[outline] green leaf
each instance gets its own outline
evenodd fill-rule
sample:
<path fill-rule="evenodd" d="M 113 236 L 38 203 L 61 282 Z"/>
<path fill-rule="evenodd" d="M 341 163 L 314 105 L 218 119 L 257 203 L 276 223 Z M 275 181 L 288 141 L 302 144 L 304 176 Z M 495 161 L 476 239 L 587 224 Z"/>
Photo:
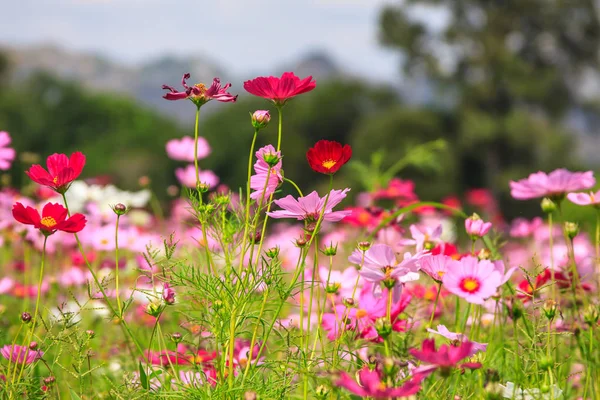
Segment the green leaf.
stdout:
<path fill-rule="evenodd" d="M 72 390 L 74 389 L 70 389 L 70 393 L 71 397 L 72 400 L 82 400 L 81 397 L 77 395 L 75 391 Z"/>
<path fill-rule="evenodd" d="M 148 383 L 148 378 L 146 374 L 145 370 L 141 362 L 140 360 L 139 365 L 140 382 L 143 388 L 147 390 L 149 386 Z"/>

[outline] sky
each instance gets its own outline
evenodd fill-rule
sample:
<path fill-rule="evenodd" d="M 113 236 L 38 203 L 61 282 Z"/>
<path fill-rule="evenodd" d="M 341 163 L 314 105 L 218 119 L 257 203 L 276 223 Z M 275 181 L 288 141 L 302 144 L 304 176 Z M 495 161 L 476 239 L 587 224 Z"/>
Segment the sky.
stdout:
<path fill-rule="evenodd" d="M 15 46 L 45 43 L 58 44 L 66 49 L 97 52 L 119 62 L 131 65 L 167 54 L 181 56 L 190 55 L 210 58 L 235 75 L 272 73 L 282 65 L 295 62 L 301 57 L 315 50 L 328 52 L 340 67 L 347 71 L 380 81 L 396 81 L 399 76 L 399 55 L 394 51 L 384 48 L 378 44 L 378 16 L 382 6 L 394 2 L 390 0 L 21 0 L 3 2 L 0 29 L 0 44 Z"/>

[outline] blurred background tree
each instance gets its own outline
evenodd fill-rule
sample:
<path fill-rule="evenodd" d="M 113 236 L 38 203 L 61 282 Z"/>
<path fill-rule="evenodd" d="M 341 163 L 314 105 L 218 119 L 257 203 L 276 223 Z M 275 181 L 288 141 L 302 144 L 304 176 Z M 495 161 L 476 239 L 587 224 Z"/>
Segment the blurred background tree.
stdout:
<path fill-rule="evenodd" d="M 508 200 L 506 193 L 508 179 L 521 177 L 535 170 L 546 170 L 560 166 L 577 166 L 576 160 L 571 159 L 571 141 L 563 124 L 566 113 L 587 102 L 582 90 L 597 70 L 600 29 L 596 4 L 593 0 L 498 0 L 407 0 L 385 8 L 380 16 L 381 43 L 402 53 L 402 72 L 407 79 L 418 77 L 427 79 L 441 98 L 450 99 L 447 130 L 441 133 L 451 141 L 462 181 L 458 187 L 489 187 Z M 434 29 L 422 15 L 436 15 L 440 22 Z"/>

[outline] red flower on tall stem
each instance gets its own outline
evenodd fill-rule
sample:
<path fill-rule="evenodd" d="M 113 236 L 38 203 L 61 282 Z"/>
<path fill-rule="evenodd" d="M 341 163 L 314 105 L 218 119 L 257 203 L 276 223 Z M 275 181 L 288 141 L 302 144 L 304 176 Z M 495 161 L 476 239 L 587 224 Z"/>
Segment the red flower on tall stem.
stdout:
<path fill-rule="evenodd" d="M 57 203 L 48 203 L 44 206 L 41 214 L 35 209 L 17 202 L 13 207 L 12 212 L 15 219 L 19 222 L 28 225 L 32 225 L 46 236 L 48 236 L 60 230 L 65 232 L 76 233 L 80 231 L 85 227 L 86 221 L 85 216 L 81 214 L 75 214 L 68 218 L 68 212 L 66 208 Z"/>
<path fill-rule="evenodd" d="M 190 86 L 187 84 L 187 80 L 192 76 L 188 73 L 183 75 L 181 84 L 185 90 L 183 91 L 178 91 L 172 87 L 167 85 L 163 85 L 162 88 L 169 91 L 162 97 L 168 100 L 175 100 L 190 99 L 198 108 L 212 99 L 222 102 L 235 102 L 237 99 L 237 95 L 232 95 L 226 91 L 232 86 L 229 82 L 222 87 L 219 78 L 214 78 L 211 86 L 207 88 L 204 84 L 200 83 Z"/>
<path fill-rule="evenodd" d="M 32 181 L 51 188 L 57 192 L 62 194 L 66 192 L 70 185 L 81 174 L 87 158 L 80 152 L 75 152 L 68 158 L 65 154 L 53 154 L 47 157 L 47 171 L 41 166 L 37 164 L 33 165 L 26 173 Z"/>
<path fill-rule="evenodd" d="M 320 140 L 311 148 L 306 152 L 307 159 L 311 168 L 317 172 L 330 175 L 336 173 L 344 164 L 348 162 L 352 155 L 352 148 L 348 145 L 343 145 L 338 142 L 325 140 Z"/>
<path fill-rule="evenodd" d="M 311 76 L 301 79 L 292 72 L 284 72 L 281 78 L 272 76 L 266 77 L 259 77 L 244 82 L 244 89 L 251 94 L 260 97 L 273 101 L 277 107 L 281 107 L 290 99 L 298 95 L 311 91 L 316 87 L 316 83 Z"/>

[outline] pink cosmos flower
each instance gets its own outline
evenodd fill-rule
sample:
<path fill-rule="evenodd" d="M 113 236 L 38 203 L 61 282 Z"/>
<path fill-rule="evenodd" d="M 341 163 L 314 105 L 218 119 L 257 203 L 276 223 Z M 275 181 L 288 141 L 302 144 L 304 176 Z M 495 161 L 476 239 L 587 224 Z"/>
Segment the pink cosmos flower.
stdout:
<path fill-rule="evenodd" d="M 466 300 L 467 302 L 477 304 L 483 304 L 485 299 L 491 297 L 502 284 L 503 276 L 495 269 L 493 264 L 487 260 L 479 262 L 477 258 L 471 256 L 467 256 L 458 261 L 452 261 L 443 277 L 442 281 L 445 288 L 450 292 Z"/>
<path fill-rule="evenodd" d="M 467 335 L 460 333 L 454 333 L 449 331 L 448 328 L 443 325 L 438 325 L 436 330 L 429 328 L 427 330 L 428 332 L 440 335 L 453 342 L 457 341 L 460 342 L 468 342 L 469 340 Z M 482 352 L 486 351 L 488 343 L 471 342 L 473 345 L 470 353 L 467 357 L 471 356 L 477 352 Z"/>
<path fill-rule="evenodd" d="M 212 99 L 222 102 L 235 102 L 238 97 L 226 92 L 232 85 L 229 83 L 222 87 L 221 86 L 219 78 L 214 78 L 212 84 L 208 89 L 203 83 L 196 84 L 192 86 L 187 86 L 187 80 L 192 76 L 188 73 L 183 75 L 181 83 L 185 90 L 183 92 L 179 92 L 172 87 L 167 85 L 163 85 L 162 88 L 169 91 L 162 97 L 168 100 L 175 100 L 188 99 L 190 100 L 199 107 Z"/>
<path fill-rule="evenodd" d="M 446 255 L 442 254 L 432 255 L 424 256 L 420 261 L 421 270 L 427 274 L 433 279 L 438 282 L 441 282 L 444 276 L 448 269 L 448 265 L 454 260 L 452 258 Z"/>
<path fill-rule="evenodd" d="M 375 244 L 364 253 L 364 261 L 361 269 L 359 273 L 365 280 L 374 283 L 373 289 L 375 294 L 380 294 L 380 283 L 384 283 L 386 287 L 393 286 L 393 297 L 394 301 L 398 301 L 402 290 L 403 283 L 419 279 L 418 271 L 420 267 L 419 260 L 423 255 L 423 253 L 417 253 L 413 256 L 408 252 L 404 254 L 404 260 L 398 263 L 394 251 L 390 246 L 383 244 Z M 363 259 L 363 253 L 359 250 L 355 250 L 349 258 L 350 263 L 360 264 Z"/>
<path fill-rule="evenodd" d="M 174 160 L 192 162 L 194 161 L 194 138 L 188 136 L 184 136 L 180 139 L 172 139 L 166 143 L 166 150 L 168 157 Z M 211 148 L 206 139 L 202 137 L 198 137 L 198 146 L 197 151 L 198 159 L 206 158 L 211 152 Z"/>
<path fill-rule="evenodd" d="M 440 224 L 434 228 L 427 226 L 422 226 L 420 227 L 414 224 L 410 225 L 410 231 L 413 239 L 404 239 L 400 241 L 400 244 L 405 246 L 414 245 L 416 246 L 416 251 L 418 252 L 424 250 L 426 246 L 429 248 L 433 248 L 437 244 L 442 242 L 441 238 L 442 232 L 442 225 Z"/>
<path fill-rule="evenodd" d="M 368 397 L 378 399 L 388 399 L 400 397 L 404 397 L 416 394 L 421 388 L 418 381 L 410 380 L 400 387 L 387 387 L 386 383 L 382 378 L 381 374 L 376 370 L 371 371 L 366 365 L 357 373 L 358 383 L 347 372 L 341 372 L 340 378 L 336 381 L 336 386 L 342 387 L 355 394 L 361 397 Z"/>
<path fill-rule="evenodd" d="M 326 196 L 321 198 L 315 190 L 309 195 L 295 199 L 290 195 L 278 200 L 275 200 L 274 203 L 283 209 L 268 213 L 269 216 L 276 219 L 283 218 L 295 218 L 299 220 L 317 221 L 324 208 Z M 333 211 L 333 207 L 337 205 L 346 197 L 347 193 L 351 189 L 347 188 L 343 190 L 331 190 L 325 209 L 323 219 L 325 221 L 336 222 L 341 220 L 345 217 L 350 214 L 350 211 Z"/>
<path fill-rule="evenodd" d="M 596 206 L 600 206 L 600 191 L 595 192 L 597 193 L 592 192 L 586 193 L 569 193 L 567 196 L 568 199 L 575 204 L 583 206 L 590 205 Z"/>
<path fill-rule="evenodd" d="M 317 86 L 311 75 L 301 80 L 292 72 L 284 72 L 281 78 L 272 76 L 266 77 L 258 77 L 251 80 L 245 81 L 243 85 L 245 90 L 251 94 L 260 97 L 273 101 L 278 106 L 282 106 L 290 99 L 298 95 L 311 91 Z"/>
<path fill-rule="evenodd" d="M 10 167 L 16 156 L 16 151 L 12 148 L 8 147 L 11 143 L 11 138 L 7 131 L 0 131 L 0 170 L 8 170 Z"/>
<path fill-rule="evenodd" d="M 582 172 L 571 172 L 565 169 L 558 169 L 548 174 L 541 172 L 530 174 L 528 178 L 516 182 L 512 181 L 510 183 L 511 193 L 512 197 L 518 200 L 525 200 L 544 197 L 555 197 L 564 195 L 565 193 L 588 189 L 595 185 L 595 179 L 592 171 Z"/>
<path fill-rule="evenodd" d="M 195 167 L 192 163 L 184 168 L 178 168 L 175 170 L 175 174 L 179 182 L 183 185 L 190 188 L 196 188 L 196 176 Z M 199 181 L 209 185 L 209 187 L 214 188 L 219 183 L 219 179 L 213 171 L 207 170 L 199 171 Z"/>
<path fill-rule="evenodd" d="M 423 341 L 421 350 L 413 348 L 408 351 L 412 356 L 429 365 L 423 365 L 416 368 L 412 371 L 414 379 L 420 381 L 434 372 L 435 370 L 440 369 L 444 372 L 448 373 L 453 367 L 476 369 L 482 366 L 478 363 L 466 363 L 458 365 L 460 361 L 468 357 L 472 354 L 473 342 L 463 342 L 458 346 L 452 346 L 444 345 L 440 346 L 439 350 L 435 350 L 435 341 L 432 339 L 427 339 Z"/>
<path fill-rule="evenodd" d="M 271 144 L 263 147 L 256 152 L 257 161 L 254 165 L 255 175 L 251 176 L 250 185 L 251 189 L 255 191 L 249 196 L 253 199 L 259 201 L 262 199 L 267 199 L 277 188 L 283 180 L 281 169 L 282 168 L 281 153 L 275 150 L 275 149 Z M 273 167 L 269 167 L 269 163 L 273 164 L 275 160 L 278 160 Z M 269 180 L 267 185 L 267 176 Z"/>
<path fill-rule="evenodd" d="M 169 305 L 173 305 L 175 302 L 175 292 L 171 287 L 169 283 L 164 283 L 162 295 L 164 302 Z"/>
<path fill-rule="evenodd" d="M 337 294 L 338 294 L 343 298 L 351 297 L 358 277 L 358 271 L 353 267 L 348 267 L 342 272 L 334 270 L 330 270 L 326 267 L 319 267 L 318 273 L 322 284 L 325 289 L 329 288 L 329 290 L 335 289 Z"/>
<path fill-rule="evenodd" d="M 512 267 L 507 270 L 503 261 L 501 260 L 496 260 L 492 262 L 494 270 L 500 274 L 501 278 L 499 287 L 500 286 L 507 282 L 518 267 Z M 490 261 L 486 260 L 479 261 L 480 268 L 487 268 L 487 266 Z"/>
<path fill-rule="evenodd" d="M 30 364 L 42 358 L 44 352 L 37 350 L 30 350 L 29 347 L 17 345 L 4 345 L 0 350 L 0 354 L 6 359 L 13 363 L 20 364 Z"/>
<path fill-rule="evenodd" d="M 479 238 L 484 236 L 488 233 L 492 226 L 492 222 L 484 222 L 477 214 L 473 214 L 473 215 L 465 220 L 465 227 L 467 234 L 474 238 Z"/>
<path fill-rule="evenodd" d="M 534 234 L 543 224 L 543 220 L 539 217 L 535 217 L 533 220 L 529 221 L 523 218 L 517 218 L 512 221 L 510 231 L 510 236 L 517 238 L 523 238 L 528 237 Z"/>

